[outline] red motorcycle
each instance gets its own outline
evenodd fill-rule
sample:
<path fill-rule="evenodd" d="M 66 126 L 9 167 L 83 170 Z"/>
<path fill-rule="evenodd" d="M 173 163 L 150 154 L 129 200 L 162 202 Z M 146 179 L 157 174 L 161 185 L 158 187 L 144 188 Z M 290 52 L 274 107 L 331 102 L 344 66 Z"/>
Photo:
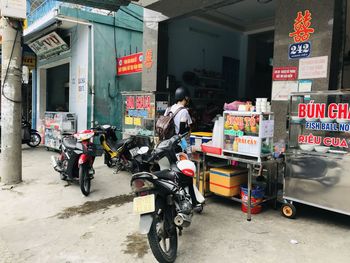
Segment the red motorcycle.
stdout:
<path fill-rule="evenodd" d="M 92 140 L 94 136 L 100 133 L 96 130 L 92 129 L 82 131 L 73 135 L 63 137 L 61 146 L 60 147 L 60 154 L 58 157 L 54 156 L 51 157 L 52 167 L 59 173 L 62 180 L 77 182 L 79 183 L 81 191 L 85 196 L 88 196 L 90 192 L 91 184 L 95 172 L 93 168 L 93 164 L 96 156 L 102 156 L 103 150 L 99 144 L 94 144 Z"/>

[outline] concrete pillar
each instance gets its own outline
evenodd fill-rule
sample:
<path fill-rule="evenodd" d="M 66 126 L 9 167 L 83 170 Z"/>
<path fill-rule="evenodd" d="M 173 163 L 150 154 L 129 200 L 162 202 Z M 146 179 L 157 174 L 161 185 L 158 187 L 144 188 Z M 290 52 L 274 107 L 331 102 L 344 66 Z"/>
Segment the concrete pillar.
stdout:
<path fill-rule="evenodd" d="M 21 22 L 7 18 L 2 18 L 1 21 L 3 27 L 2 34 L 2 66 L 1 105 L 1 164 L 0 169 L 1 183 L 8 184 L 16 184 L 22 181 L 22 148 L 21 109 L 21 99 L 22 60 L 22 52 L 21 41 L 23 30 Z"/>
<path fill-rule="evenodd" d="M 335 22 L 340 17 L 334 17 L 335 9 L 337 5 L 341 4 L 342 0 L 338 1 L 322 0 L 295 0 L 293 1 L 276 1 L 275 33 L 274 50 L 273 66 L 277 67 L 294 66 L 299 67 L 299 59 L 289 59 L 288 54 L 289 46 L 294 43 L 293 38 L 288 35 L 295 30 L 293 25 L 299 11 L 303 12 L 308 9 L 311 13 L 312 17 L 311 24 L 315 31 L 308 41 L 311 42 L 311 53 L 310 57 L 328 56 L 328 73 L 326 78 L 322 78 L 312 79 L 312 91 L 329 90 L 331 68 L 333 40 L 333 30 Z M 285 124 L 288 105 L 288 101 L 272 101 L 272 109 L 275 114 L 275 139 L 284 139 L 286 136 Z"/>
<path fill-rule="evenodd" d="M 159 22 L 167 19 L 168 18 L 159 13 L 148 9 L 144 9 L 144 19 L 143 42 L 143 51 L 144 59 L 142 77 L 142 91 L 156 91 L 157 87 L 157 72 L 158 62 L 157 64 L 158 56 L 158 34 Z"/>

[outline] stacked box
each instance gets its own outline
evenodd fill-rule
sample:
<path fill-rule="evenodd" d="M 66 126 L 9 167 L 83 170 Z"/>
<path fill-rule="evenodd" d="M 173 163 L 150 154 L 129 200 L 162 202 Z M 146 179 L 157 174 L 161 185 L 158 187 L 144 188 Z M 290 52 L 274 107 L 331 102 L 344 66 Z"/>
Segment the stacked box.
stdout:
<path fill-rule="evenodd" d="M 210 192 L 212 192 L 219 195 L 231 197 L 240 194 L 240 185 L 247 183 L 248 174 L 248 170 L 236 167 L 224 167 L 220 168 L 210 168 Z"/>

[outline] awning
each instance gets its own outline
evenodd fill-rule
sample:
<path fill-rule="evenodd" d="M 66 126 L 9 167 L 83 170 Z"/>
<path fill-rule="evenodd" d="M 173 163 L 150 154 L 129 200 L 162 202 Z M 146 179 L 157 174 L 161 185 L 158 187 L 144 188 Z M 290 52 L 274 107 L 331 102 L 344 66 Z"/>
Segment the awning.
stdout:
<path fill-rule="evenodd" d="M 61 0 L 59 1 L 64 2 L 82 5 L 91 7 L 96 8 L 114 11 L 116 11 L 121 7 L 119 6 L 124 6 L 128 5 L 131 1 L 132 0 L 106 0 L 102 1 L 98 0 Z M 136 1 L 134 0 L 134 2 L 138 2 Z"/>

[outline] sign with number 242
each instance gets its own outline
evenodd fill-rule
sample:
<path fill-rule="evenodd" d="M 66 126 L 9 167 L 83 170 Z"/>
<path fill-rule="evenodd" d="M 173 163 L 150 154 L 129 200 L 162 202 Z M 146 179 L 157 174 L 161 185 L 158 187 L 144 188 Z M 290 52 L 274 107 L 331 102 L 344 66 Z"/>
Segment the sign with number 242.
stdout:
<path fill-rule="evenodd" d="M 289 59 L 293 59 L 304 58 L 309 57 L 311 52 L 311 43 L 309 42 L 303 42 L 301 43 L 296 43 L 289 46 L 289 50 L 288 55 L 289 53 Z"/>

